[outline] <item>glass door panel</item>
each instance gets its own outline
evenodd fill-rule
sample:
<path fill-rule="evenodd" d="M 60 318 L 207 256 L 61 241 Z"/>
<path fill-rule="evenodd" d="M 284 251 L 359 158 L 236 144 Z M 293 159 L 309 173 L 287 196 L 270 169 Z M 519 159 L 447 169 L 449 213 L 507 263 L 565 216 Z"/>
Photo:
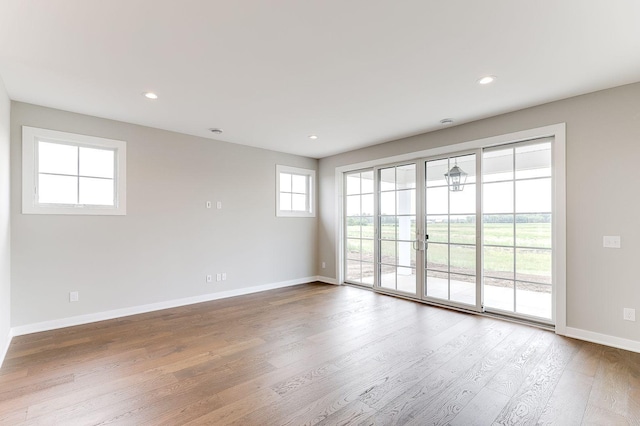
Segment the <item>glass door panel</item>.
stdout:
<path fill-rule="evenodd" d="M 417 295 L 416 252 L 417 248 L 416 235 L 417 214 L 416 209 L 416 164 L 411 164 L 385 167 L 378 170 L 378 188 L 379 200 L 378 213 L 379 235 L 378 239 L 379 251 L 379 285 L 382 289 Z"/>
<path fill-rule="evenodd" d="M 545 321 L 552 321 L 552 199 L 551 142 L 547 140 L 515 144 L 497 148 L 487 149 L 483 152 L 483 188 L 484 304 L 486 309 L 507 312 L 515 315 L 535 317 Z"/>
<path fill-rule="evenodd" d="M 437 299 L 441 302 L 467 305 L 478 306 L 477 296 L 478 292 L 476 239 L 477 225 L 476 153 L 425 161 L 425 237 L 427 241 L 425 257 L 425 297 Z"/>
<path fill-rule="evenodd" d="M 347 282 L 370 286 L 374 285 L 375 269 L 375 257 L 374 252 L 375 244 L 374 215 L 374 170 L 366 170 L 349 173 L 345 175 L 345 258 L 345 277 Z"/>

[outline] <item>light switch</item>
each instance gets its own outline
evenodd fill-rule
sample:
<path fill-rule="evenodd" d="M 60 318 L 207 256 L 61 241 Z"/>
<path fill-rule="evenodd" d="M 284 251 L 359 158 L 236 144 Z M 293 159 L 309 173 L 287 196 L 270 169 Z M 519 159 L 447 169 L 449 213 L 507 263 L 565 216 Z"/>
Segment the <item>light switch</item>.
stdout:
<path fill-rule="evenodd" d="M 606 248 L 621 248 L 621 237 L 619 236 L 604 236 L 603 239 L 603 247 Z"/>

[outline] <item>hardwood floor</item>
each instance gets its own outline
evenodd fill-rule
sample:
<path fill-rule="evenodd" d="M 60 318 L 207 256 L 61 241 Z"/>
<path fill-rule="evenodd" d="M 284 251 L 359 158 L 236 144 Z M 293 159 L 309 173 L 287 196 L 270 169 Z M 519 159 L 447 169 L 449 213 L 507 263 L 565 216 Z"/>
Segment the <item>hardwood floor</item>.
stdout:
<path fill-rule="evenodd" d="M 0 424 L 61 425 L 126 424 L 138 425 L 225 424 L 251 425 L 442 424 L 460 425 L 581 424 L 640 424 L 640 354 L 560 337 L 547 331 L 508 322 L 446 310 L 346 286 L 339 287 L 316 283 L 14 338 L 0 373 Z"/>

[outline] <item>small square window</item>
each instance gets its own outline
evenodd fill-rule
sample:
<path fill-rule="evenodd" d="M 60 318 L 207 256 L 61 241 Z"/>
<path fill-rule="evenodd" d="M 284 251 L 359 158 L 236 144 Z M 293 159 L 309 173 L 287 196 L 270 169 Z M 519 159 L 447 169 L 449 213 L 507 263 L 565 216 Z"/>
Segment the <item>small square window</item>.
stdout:
<path fill-rule="evenodd" d="M 314 200 L 315 171 L 311 170 L 278 165 L 276 168 L 276 187 L 278 191 L 276 199 L 276 215 L 279 217 L 315 217 L 315 198 Z"/>
<path fill-rule="evenodd" d="M 23 214 L 60 214 L 125 215 L 126 142 L 23 126 Z"/>

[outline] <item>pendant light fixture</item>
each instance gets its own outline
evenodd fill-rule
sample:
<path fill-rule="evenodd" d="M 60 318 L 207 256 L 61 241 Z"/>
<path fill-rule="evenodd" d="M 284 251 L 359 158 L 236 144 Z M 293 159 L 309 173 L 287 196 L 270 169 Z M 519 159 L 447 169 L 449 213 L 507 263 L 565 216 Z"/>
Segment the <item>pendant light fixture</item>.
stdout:
<path fill-rule="evenodd" d="M 461 169 L 457 164 L 457 158 L 455 164 L 445 175 L 446 180 L 449 186 L 450 191 L 455 192 L 462 191 L 466 182 L 467 176 L 468 174 Z"/>

